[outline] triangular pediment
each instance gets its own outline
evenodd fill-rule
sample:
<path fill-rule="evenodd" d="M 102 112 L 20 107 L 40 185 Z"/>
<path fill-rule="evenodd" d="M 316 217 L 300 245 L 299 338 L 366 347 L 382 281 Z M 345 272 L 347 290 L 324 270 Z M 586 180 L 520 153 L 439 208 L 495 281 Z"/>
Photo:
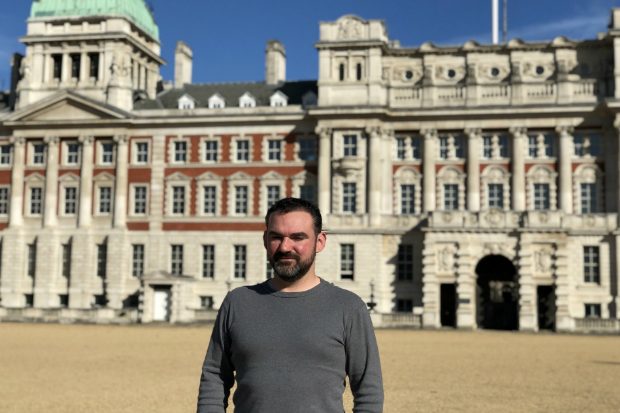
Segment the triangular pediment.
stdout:
<path fill-rule="evenodd" d="M 31 122 L 36 123 L 40 122 L 49 123 L 59 122 L 66 123 L 74 123 L 108 120 L 116 120 L 125 119 L 131 116 L 129 113 L 117 108 L 90 98 L 85 97 L 70 91 L 64 91 L 20 109 L 10 116 L 7 120 L 9 122 Z"/>

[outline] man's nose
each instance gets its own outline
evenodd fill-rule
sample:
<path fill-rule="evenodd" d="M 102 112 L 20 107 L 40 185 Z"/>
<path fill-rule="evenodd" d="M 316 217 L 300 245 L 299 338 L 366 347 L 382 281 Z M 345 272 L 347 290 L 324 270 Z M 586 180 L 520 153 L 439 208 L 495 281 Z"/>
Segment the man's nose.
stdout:
<path fill-rule="evenodd" d="M 281 251 L 290 251 L 292 248 L 292 242 L 290 238 L 286 237 L 283 237 L 278 249 Z"/>

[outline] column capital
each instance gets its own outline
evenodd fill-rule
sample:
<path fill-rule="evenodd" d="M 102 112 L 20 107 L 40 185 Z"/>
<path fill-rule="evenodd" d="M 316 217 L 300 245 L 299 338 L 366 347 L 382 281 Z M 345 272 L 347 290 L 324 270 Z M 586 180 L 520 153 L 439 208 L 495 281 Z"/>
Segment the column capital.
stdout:
<path fill-rule="evenodd" d="M 129 139 L 128 135 L 124 134 L 119 134 L 121 135 L 115 135 L 113 139 L 116 144 L 119 145 L 123 145 L 127 144 Z"/>
<path fill-rule="evenodd" d="M 421 129 L 420 132 L 424 137 L 424 138 L 429 140 L 432 139 L 436 139 L 438 134 L 437 129 L 432 128 L 428 128 L 426 129 Z"/>
<path fill-rule="evenodd" d="M 91 145 L 94 141 L 94 136 L 90 135 L 80 135 L 78 139 L 81 144 L 82 142 L 82 145 Z"/>
<path fill-rule="evenodd" d="M 479 137 L 482 135 L 482 131 L 481 128 L 466 128 L 464 131 L 464 132 L 470 139 Z"/>
<path fill-rule="evenodd" d="M 527 136 L 527 129 L 526 127 L 512 126 L 514 127 L 510 127 L 509 132 L 513 137 L 518 138 L 525 137 L 526 134 Z"/>
<path fill-rule="evenodd" d="M 556 127 L 556 132 L 562 137 L 571 137 L 574 132 L 574 127 L 571 125 L 560 125 Z"/>
<path fill-rule="evenodd" d="M 26 143 L 26 139 L 24 137 L 18 136 L 11 136 L 9 140 L 10 143 L 16 146 L 20 146 L 25 144 Z"/>
<path fill-rule="evenodd" d="M 57 145 L 59 141 L 59 137 L 57 136 L 53 136 L 53 135 L 51 136 L 45 136 L 44 138 L 44 142 L 49 146 L 53 146 Z"/>
<path fill-rule="evenodd" d="M 316 127 L 314 132 L 322 138 L 329 138 L 331 135 L 333 130 L 331 129 L 333 128 L 321 127 Z"/>
<path fill-rule="evenodd" d="M 369 126 L 365 128 L 365 133 L 374 138 L 377 138 L 381 136 L 382 132 L 382 130 L 380 126 Z"/>

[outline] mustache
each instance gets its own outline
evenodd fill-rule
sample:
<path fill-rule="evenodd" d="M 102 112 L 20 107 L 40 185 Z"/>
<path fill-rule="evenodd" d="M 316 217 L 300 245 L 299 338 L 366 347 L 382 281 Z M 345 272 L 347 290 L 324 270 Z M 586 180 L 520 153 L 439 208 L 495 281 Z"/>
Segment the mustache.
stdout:
<path fill-rule="evenodd" d="M 275 252 L 272 259 L 277 260 L 284 258 L 290 258 L 298 260 L 300 257 L 300 256 L 296 254 L 291 252 L 285 253 L 279 252 Z"/>

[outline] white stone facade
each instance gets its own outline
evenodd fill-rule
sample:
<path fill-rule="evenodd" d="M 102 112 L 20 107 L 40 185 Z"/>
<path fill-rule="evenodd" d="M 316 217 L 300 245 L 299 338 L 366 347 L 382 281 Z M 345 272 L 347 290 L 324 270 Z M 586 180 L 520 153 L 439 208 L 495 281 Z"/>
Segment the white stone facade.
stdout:
<path fill-rule="evenodd" d="M 436 47 L 429 42 L 418 48 L 403 48 L 388 38 L 384 22 L 348 16 L 320 26 L 318 91 L 303 90 L 298 100 L 282 89 L 219 90 L 214 86 L 189 92 L 181 87 L 191 78 L 191 51 L 186 45 L 181 76 L 175 89 L 154 93 L 160 60 L 158 43 L 121 18 L 96 27 L 79 26 L 95 39 L 106 28 L 119 26 L 141 47 L 140 59 L 132 58 L 122 42 L 102 43 L 100 72 L 94 85 L 81 75 L 77 82 L 48 82 L 46 74 L 24 69 L 16 109 L 0 114 L 0 140 L 11 148 L 9 165 L 0 165 L 0 186 L 9 188 L 8 209 L 0 207 L 1 243 L 0 317 L 11 319 L 190 322 L 210 319 L 230 288 L 264 281 L 270 274 L 262 244 L 263 215 L 276 197 L 301 196 L 314 200 L 323 212 L 329 245 L 317 258 L 319 275 L 375 304 L 374 321 L 387 325 L 412 324 L 428 327 L 582 330 L 620 330 L 618 275 L 620 180 L 617 112 L 620 108 L 615 70 L 606 64 L 620 56 L 620 10 L 612 10 L 612 28 L 601 39 L 573 42 L 561 37 L 546 43 L 525 43 L 516 39 L 500 47 L 469 42 L 459 47 Z M 58 36 L 66 38 L 65 46 L 78 48 L 84 35 L 57 22 L 29 20 L 25 62 L 51 59 Z M 267 82 L 270 88 L 285 84 L 284 49 L 277 41 L 268 47 Z M 123 78 L 125 61 L 140 62 L 138 70 L 150 75 Z M 79 143 L 79 162 L 67 162 L 70 145 Z M 136 90 L 147 91 L 141 102 L 134 103 Z M 319 96 L 316 104 L 306 105 L 309 95 Z"/>

